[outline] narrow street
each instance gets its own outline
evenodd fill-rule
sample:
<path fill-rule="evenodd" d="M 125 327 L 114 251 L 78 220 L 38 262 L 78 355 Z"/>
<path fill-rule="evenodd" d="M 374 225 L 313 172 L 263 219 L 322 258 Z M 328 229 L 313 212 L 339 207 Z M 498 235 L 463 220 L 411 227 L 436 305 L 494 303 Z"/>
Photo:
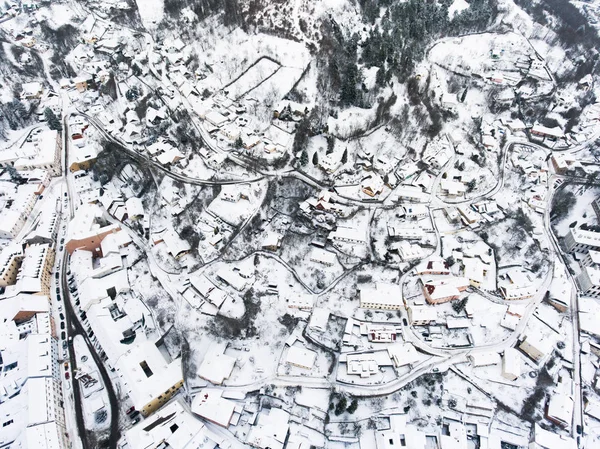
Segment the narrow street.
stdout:
<path fill-rule="evenodd" d="M 82 325 L 80 319 L 74 307 L 68 285 L 69 253 L 64 249 L 62 256 L 62 260 L 60 272 L 60 286 L 65 308 L 69 342 L 68 346 L 73 375 L 72 381 L 77 425 L 84 449 L 94 449 L 98 447 L 95 441 L 90 438 L 83 415 L 82 404 L 83 399 L 78 381 L 74 379 L 77 367 L 77 359 L 72 342 L 73 338 L 78 335 L 82 336 L 100 373 L 104 387 L 107 392 L 110 404 L 110 436 L 108 442 L 108 449 L 116 449 L 120 438 L 119 417 L 119 403 L 110 376 L 90 339 Z M 69 206 L 69 217 L 62 217 L 68 221 L 73 218 L 74 214 L 73 196 L 69 179 L 68 149 L 69 145 L 69 130 L 68 121 L 69 115 L 65 114 L 63 121 L 64 170 L 63 175 L 66 184 Z"/>

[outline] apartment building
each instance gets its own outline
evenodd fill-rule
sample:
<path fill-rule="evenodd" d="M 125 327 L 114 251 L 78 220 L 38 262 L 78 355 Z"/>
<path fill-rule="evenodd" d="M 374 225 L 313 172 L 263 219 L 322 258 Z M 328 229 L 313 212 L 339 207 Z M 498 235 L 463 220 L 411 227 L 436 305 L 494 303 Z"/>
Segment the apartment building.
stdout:
<path fill-rule="evenodd" d="M 21 231 L 32 211 L 37 200 L 36 189 L 35 185 L 21 185 L 8 195 L 0 205 L 0 238 L 12 239 L 16 237 Z"/>
<path fill-rule="evenodd" d="M 23 248 L 20 244 L 11 243 L 0 251 L 0 287 L 4 287 L 10 285 L 14 285 L 16 282 L 18 272 L 24 256 Z"/>
<path fill-rule="evenodd" d="M 587 252 L 590 250 L 596 250 L 600 249 L 600 233 L 598 232 L 576 228 L 570 230 L 564 238 L 564 245 L 567 251 L 572 253 L 579 252 Z"/>
<path fill-rule="evenodd" d="M 15 285 L 15 292 L 49 296 L 50 292 L 51 275 L 55 257 L 55 250 L 48 244 L 38 244 L 29 246 L 25 249 L 25 256 L 22 263 L 21 268 L 17 276 L 17 281 Z"/>

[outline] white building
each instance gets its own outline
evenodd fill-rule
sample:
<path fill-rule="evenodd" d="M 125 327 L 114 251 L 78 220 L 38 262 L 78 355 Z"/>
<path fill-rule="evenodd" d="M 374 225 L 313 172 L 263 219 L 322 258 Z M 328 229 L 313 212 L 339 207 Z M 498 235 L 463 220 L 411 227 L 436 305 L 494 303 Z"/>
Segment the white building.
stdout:
<path fill-rule="evenodd" d="M 128 448 L 133 449 L 163 448 L 176 449 L 192 448 L 207 449 L 213 449 L 218 444 L 212 440 L 203 422 L 189 413 L 179 400 L 174 400 L 155 413 L 152 417 L 138 424 L 126 431 L 125 436 Z"/>
<path fill-rule="evenodd" d="M 403 308 L 404 306 L 402 295 L 402 289 L 400 285 L 394 284 L 379 283 L 374 286 L 368 286 L 360 287 L 360 307 L 368 309 L 399 310 Z"/>
<path fill-rule="evenodd" d="M 409 318 L 411 325 L 416 326 L 426 326 L 436 322 L 437 318 L 437 311 L 434 307 L 428 306 L 415 306 L 417 305 L 408 307 L 408 312 Z"/>
<path fill-rule="evenodd" d="M 577 277 L 577 282 L 583 294 L 596 298 L 600 298 L 600 269 L 592 266 L 587 266 L 582 269 L 581 273 Z"/>
<path fill-rule="evenodd" d="M 235 403 L 222 397 L 222 390 L 210 388 L 205 388 L 198 393 L 194 398 L 191 405 L 192 412 L 203 418 L 220 426 L 227 428 L 230 424 L 234 415 L 235 409 Z"/>
<path fill-rule="evenodd" d="M 297 367 L 309 370 L 313 368 L 316 358 L 316 352 L 303 347 L 295 346 L 291 346 L 288 350 L 286 358 L 286 363 L 293 365 Z"/>
<path fill-rule="evenodd" d="M 289 430 L 289 413 L 279 408 L 272 408 L 267 411 L 263 410 L 258 414 L 257 420 L 250 429 L 247 436 L 246 441 L 251 446 L 262 449 L 283 449 Z"/>
<path fill-rule="evenodd" d="M 600 233 L 592 231 L 579 229 L 578 227 L 573 229 L 570 229 L 564 239 L 564 244 L 568 252 L 586 252 L 590 250 L 596 250 L 600 249 Z"/>

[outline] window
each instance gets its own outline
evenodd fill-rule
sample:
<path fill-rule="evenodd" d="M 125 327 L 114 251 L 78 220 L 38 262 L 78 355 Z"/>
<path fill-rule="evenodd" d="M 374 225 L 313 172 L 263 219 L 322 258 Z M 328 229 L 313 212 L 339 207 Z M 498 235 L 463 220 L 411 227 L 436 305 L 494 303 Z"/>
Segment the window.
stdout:
<path fill-rule="evenodd" d="M 146 361 L 142 361 L 141 363 L 140 361 L 140 366 L 148 378 L 152 376 L 153 374 L 152 370 L 151 370 Z"/>

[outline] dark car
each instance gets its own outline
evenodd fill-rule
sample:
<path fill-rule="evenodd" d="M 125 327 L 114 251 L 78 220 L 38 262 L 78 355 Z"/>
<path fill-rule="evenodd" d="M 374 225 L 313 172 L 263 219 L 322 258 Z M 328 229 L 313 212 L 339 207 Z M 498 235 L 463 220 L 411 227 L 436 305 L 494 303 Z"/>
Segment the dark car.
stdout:
<path fill-rule="evenodd" d="M 60 289 L 58 286 L 56 289 L 56 293 L 59 294 L 60 293 Z"/>
<path fill-rule="evenodd" d="M 61 296 L 57 294 L 56 299 L 58 300 L 56 301 L 61 301 Z"/>
<path fill-rule="evenodd" d="M 136 410 L 135 410 L 130 413 L 130 418 L 133 419 L 137 418 L 140 414 L 140 412 Z"/>
<path fill-rule="evenodd" d="M 66 191 L 64 194 L 64 197 L 67 197 L 68 195 Z"/>
<path fill-rule="evenodd" d="M 55 278 L 58 279 L 59 279 L 59 272 L 56 272 L 55 274 Z"/>
<path fill-rule="evenodd" d="M 75 301 L 75 305 L 78 306 L 80 305 L 80 303 L 79 299 L 76 299 Z"/>
<path fill-rule="evenodd" d="M 62 331 L 64 332 L 61 332 L 61 339 L 64 340 L 66 339 L 66 332 Z"/>
<path fill-rule="evenodd" d="M 60 242 L 62 244 L 64 244 L 65 240 L 65 238 L 62 238 Z"/>
<path fill-rule="evenodd" d="M 65 314 L 61 313 L 60 312 L 59 317 L 62 321 L 63 320 L 65 319 L 64 315 Z"/>
<path fill-rule="evenodd" d="M 64 330 L 65 328 L 65 322 L 63 321 L 61 321 L 60 326 L 61 330 Z"/>
<path fill-rule="evenodd" d="M 406 318 L 403 318 L 403 324 L 404 326 L 408 326 L 408 323 Z"/>

